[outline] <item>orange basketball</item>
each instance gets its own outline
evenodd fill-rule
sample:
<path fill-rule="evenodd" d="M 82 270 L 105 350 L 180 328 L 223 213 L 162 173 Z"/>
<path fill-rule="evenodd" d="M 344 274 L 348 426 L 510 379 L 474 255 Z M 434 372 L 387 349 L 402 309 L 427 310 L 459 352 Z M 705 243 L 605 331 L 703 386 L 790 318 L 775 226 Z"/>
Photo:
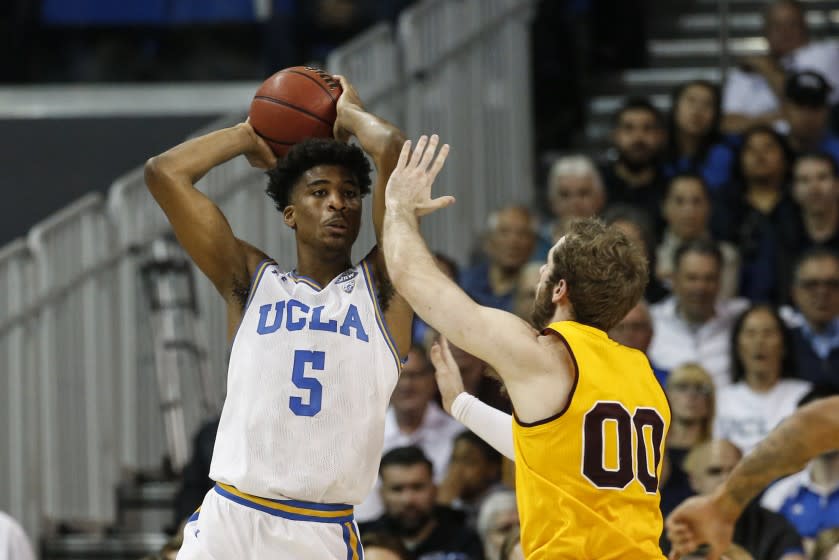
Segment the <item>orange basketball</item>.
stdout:
<path fill-rule="evenodd" d="M 333 137 L 333 127 L 336 117 L 336 103 L 343 91 L 338 80 L 324 71 L 312 67 L 297 66 L 284 69 L 269 77 L 258 89 L 251 104 L 249 113 L 250 123 L 256 133 L 264 139 L 278 157 L 284 156 L 293 145 L 312 137 L 329 138 Z"/>

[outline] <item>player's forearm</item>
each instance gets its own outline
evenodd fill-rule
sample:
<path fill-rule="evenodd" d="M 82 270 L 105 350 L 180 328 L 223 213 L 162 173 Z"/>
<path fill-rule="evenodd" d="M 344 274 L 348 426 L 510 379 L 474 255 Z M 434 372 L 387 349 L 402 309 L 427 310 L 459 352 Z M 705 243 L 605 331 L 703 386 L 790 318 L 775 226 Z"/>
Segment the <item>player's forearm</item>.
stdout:
<path fill-rule="evenodd" d="M 823 453 L 839 448 L 839 397 L 830 397 L 807 405 L 788 418 L 775 429 L 748 455 L 739 464 L 728 479 L 715 494 L 715 499 L 731 514 L 739 514 L 754 497 L 770 483 L 779 478 L 802 470 L 811 459 Z"/>
<path fill-rule="evenodd" d="M 385 172 L 388 176 L 398 160 L 399 154 L 406 137 L 400 129 L 391 123 L 355 105 L 351 105 L 342 109 L 341 122 L 345 130 L 357 138 L 363 150 L 373 158 L 379 172 Z"/>
<path fill-rule="evenodd" d="M 424 284 L 423 275 L 438 271 L 432 255 L 420 234 L 418 219 L 412 212 L 401 209 L 387 209 L 385 213 L 383 231 L 383 244 L 386 263 L 391 280 L 395 288 L 409 303 L 417 311 L 416 304 L 421 303 L 424 290 Z"/>
<path fill-rule="evenodd" d="M 463 392 L 454 399 L 451 409 L 452 416 L 507 458 L 514 461 L 515 457 L 512 430 L 512 420 L 511 416 L 481 401 L 468 393 Z"/>
<path fill-rule="evenodd" d="M 149 188 L 153 190 L 158 185 L 176 182 L 188 182 L 194 185 L 212 168 L 250 150 L 255 143 L 250 133 L 245 127 L 239 125 L 215 131 L 203 136 L 184 142 L 149 160 L 146 164 L 146 177 Z"/>

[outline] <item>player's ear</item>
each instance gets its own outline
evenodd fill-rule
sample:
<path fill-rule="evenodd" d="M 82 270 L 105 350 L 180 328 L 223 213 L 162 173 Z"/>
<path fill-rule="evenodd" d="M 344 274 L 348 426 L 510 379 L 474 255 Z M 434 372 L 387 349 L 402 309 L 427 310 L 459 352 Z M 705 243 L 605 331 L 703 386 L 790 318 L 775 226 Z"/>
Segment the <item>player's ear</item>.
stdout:
<path fill-rule="evenodd" d="M 558 303 L 562 298 L 567 297 L 568 291 L 568 285 L 564 279 L 560 279 L 554 287 L 552 295 L 552 303 Z"/>
<path fill-rule="evenodd" d="M 284 208 L 283 213 L 283 218 L 286 225 L 292 229 L 296 229 L 296 219 L 293 205 L 289 204 Z"/>

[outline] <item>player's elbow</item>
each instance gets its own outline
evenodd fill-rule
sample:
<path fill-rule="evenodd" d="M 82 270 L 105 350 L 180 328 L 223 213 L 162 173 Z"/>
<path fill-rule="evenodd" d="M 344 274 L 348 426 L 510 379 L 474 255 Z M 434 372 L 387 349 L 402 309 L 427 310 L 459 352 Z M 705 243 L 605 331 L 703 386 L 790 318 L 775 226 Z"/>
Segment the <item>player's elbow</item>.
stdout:
<path fill-rule="evenodd" d="M 153 192 L 158 191 L 173 183 L 171 173 L 171 171 L 166 164 L 164 156 L 158 155 L 147 160 L 144 167 L 144 177 L 147 188 Z"/>

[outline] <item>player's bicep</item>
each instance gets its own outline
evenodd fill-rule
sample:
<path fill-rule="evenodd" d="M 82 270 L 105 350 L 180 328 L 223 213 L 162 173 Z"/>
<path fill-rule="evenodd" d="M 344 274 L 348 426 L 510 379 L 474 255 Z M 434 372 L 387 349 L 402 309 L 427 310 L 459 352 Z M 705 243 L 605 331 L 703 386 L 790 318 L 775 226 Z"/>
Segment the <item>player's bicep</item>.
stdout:
<path fill-rule="evenodd" d="M 212 200 L 188 183 L 183 183 L 159 175 L 148 165 L 146 171 L 146 181 L 150 191 L 166 215 L 178 240 L 201 271 L 206 275 L 225 298 L 229 297 L 235 282 L 248 281 L 247 254 L 233 233 L 229 224 L 219 208 Z"/>

